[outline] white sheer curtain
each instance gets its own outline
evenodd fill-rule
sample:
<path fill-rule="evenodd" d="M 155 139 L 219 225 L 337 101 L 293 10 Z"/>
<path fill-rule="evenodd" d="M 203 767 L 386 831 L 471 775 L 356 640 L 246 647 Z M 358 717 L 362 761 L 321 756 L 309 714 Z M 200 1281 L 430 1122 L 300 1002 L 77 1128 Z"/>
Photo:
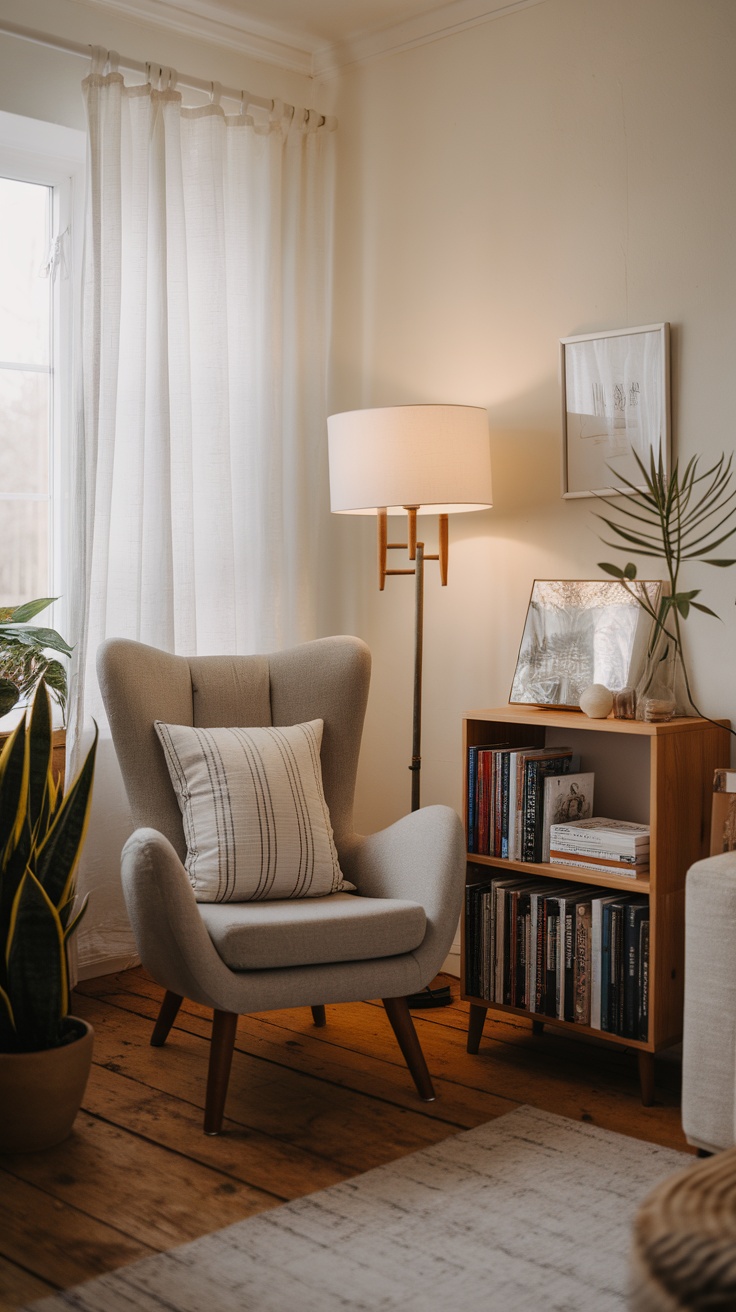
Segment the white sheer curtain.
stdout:
<path fill-rule="evenodd" d="M 107 635 L 127 636 L 183 654 L 264 651 L 317 635 L 327 510 L 325 389 L 334 136 L 315 114 L 280 112 L 258 124 L 243 114 L 227 118 L 218 103 L 187 110 L 176 91 L 125 85 L 119 72 L 85 79 L 89 124 L 89 170 L 82 321 L 82 420 L 76 457 L 70 602 L 76 647 L 70 726 L 73 742 L 93 715 L 104 723 L 94 671 L 96 648 Z M 94 816 L 80 883 L 94 890 L 81 956 L 119 955 L 128 930 L 117 885 L 117 851 L 107 852 Z M 106 766 L 101 757 L 96 788 L 107 797 Z"/>

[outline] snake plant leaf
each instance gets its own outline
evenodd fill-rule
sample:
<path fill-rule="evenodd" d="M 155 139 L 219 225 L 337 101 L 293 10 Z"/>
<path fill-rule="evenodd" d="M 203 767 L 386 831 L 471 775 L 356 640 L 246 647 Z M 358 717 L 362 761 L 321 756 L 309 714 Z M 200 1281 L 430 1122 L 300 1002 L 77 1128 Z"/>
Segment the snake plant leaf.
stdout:
<path fill-rule="evenodd" d="M 37 878 L 57 909 L 65 908 L 64 915 L 68 920 L 70 893 L 76 864 L 85 838 L 89 817 L 98 732 L 96 724 L 94 740 L 80 771 L 58 810 L 50 828 L 37 850 L 35 864 Z"/>
<path fill-rule="evenodd" d="M 28 789 L 28 820 L 32 833 L 36 832 L 44 807 L 44 801 L 48 792 L 52 746 L 52 728 L 50 700 L 46 687 L 41 683 L 34 698 L 30 722 L 26 736 L 26 748 L 29 760 Z"/>
<path fill-rule="evenodd" d="M 25 725 L 21 721 L 6 742 L 0 757 L 0 871 L 4 864 L 6 850 L 9 844 L 14 847 L 18 842 L 23 825 L 26 806 L 28 780 L 27 763 L 25 747 Z"/>
<path fill-rule="evenodd" d="M 0 1052 L 11 1050 L 15 1045 L 15 1026 L 12 1005 L 6 990 L 0 984 Z"/>
<path fill-rule="evenodd" d="M 16 607 L 9 612 L 8 617 L 14 623 L 26 623 L 57 600 L 57 597 L 51 597 L 36 599 L 30 602 L 24 603 Z"/>
<path fill-rule="evenodd" d="M 62 923 L 56 908 L 32 871 L 27 870 L 18 889 L 11 918 L 6 953 L 8 992 L 12 1008 L 19 1050 L 32 1051 L 58 1046 L 61 1020 L 68 1012 L 68 973 Z"/>
<path fill-rule="evenodd" d="M 86 894 L 80 907 L 71 920 L 66 926 L 64 933 L 65 941 L 68 940 L 78 927 L 87 909 L 89 901 L 89 894 Z"/>
<path fill-rule="evenodd" d="M 6 715 L 18 701 L 20 695 L 20 691 L 16 684 L 10 680 L 5 678 L 0 678 L 0 716 Z"/>

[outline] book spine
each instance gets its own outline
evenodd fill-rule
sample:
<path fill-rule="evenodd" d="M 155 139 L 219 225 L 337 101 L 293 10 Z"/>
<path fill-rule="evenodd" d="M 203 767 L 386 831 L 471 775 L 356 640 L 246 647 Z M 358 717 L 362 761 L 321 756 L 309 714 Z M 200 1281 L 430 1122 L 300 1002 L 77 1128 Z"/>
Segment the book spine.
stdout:
<path fill-rule="evenodd" d="M 501 771 L 501 856 L 507 859 L 509 847 L 509 793 L 510 771 L 510 752 L 506 751 L 502 754 Z"/>
<path fill-rule="evenodd" d="M 467 807 L 468 819 L 467 848 L 468 852 L 475 853 L 476 829 L 477 779 L 477 760 L 478 748 L 470 746 L 468 750 L 468 784 Z"/>
<path fill-rule="evenodd" d="M 546 932 L 546 898 L 540 894 L 537 898 L 537 917 L 535 929 L 535 985 L 533 1005 L 533 1010 L 539 1014 L 543 1014 L 545 1010 L 546 965 L 545 960 Z"/>
<path fill-rule="evenodd" d="M 506 1005 L 513 1005 L 512 1000 L 514 992 L 516 945 L 516 905 L 515 890 L 511 889 L 505 899 L 504 948 L 504 989 L 503 1000 Z"/>
<path fill-rule="evenodd" d="M 494 794 L 493 820 L 491 852 L 495 856 L 501 856 L 501 838 L 503 798 L 502 793 L 502 762 L 505 751 L 494 752 L 493 776 Z"/>
<path fill-rule="evenodd" d="M 473 885 L 466 885 L 465 895 L 465 990 L 470 995 L 474 997 L 472 968 L 474 940 L 474 928 L 472 912 L 473 902 Z"/>
<path fill-rule="evenodd" d="M 612 908 L 609 983 L 609 1023 L 608 1028 L 611 1033 L 620 1034 L 620 993 L 622 980 L 621 975 L 622 950 L 621 937 L 622 908 L 614 903 Z"/>
<path fill-rule="evenodd" d="M 648 1041 L 649 1035 L 649 954 L 650 923 L 648 918 L 641 921 L 639 941 L 639 979 L 637 1008 L 638 1014 L 638 1026 L 637 1037 L 644 1042 Z"/>
<path fill-rule="evenodd" d="M 557 943 L 556 990 L 556 1014 L 559 1019 L 564 1019 L 565 971 L 566 912 L 564 899 L 560 899 L 559 904 Z"/>
<path fill-rule="evenodd" d="M 633 854 L 622 854 L 614 851 L 602 849 L 594 849 L 586 846 L 567 843 L 556 839 L 550 848 L 550 852 L 554 851 L 556 855 L 561 856 L 567 855 L 582 859 L 587 859 L 625 866 L 638 864 L 649 863 L 649 848 L 643 849 Z"/>
<path fill-rule="evenodd" d="M 611 929 L 612 923 L 611 904 L 604 904 L 602 908 L 602 936 L 601 959 L 601 1010 L 600 1014 L 602 1031 L 609 1031 L 609 1012 L 611 961 Z"/>
<path fill-rule="evenodd" d="M 590 965 L 591 981 L 590 1027 L 597 1029 L 601 1029 L 601 941 L 602 919 L 602 899 L 594 898 L 591 904 Z"/>
<path fill-rule="evenodd" d="M 639 927 L 648 909 L 644 905 L 631 904 L 625 908 L 624 949 L 624 1036 L 635 1039 L 638 1033 L 638 971 Z"/>
<path fill-rule="evenodd" d="M 537 824 L 537 814 L 539 795 L 540 781 L 542 774 L 540 760 L 533 760 L 527 763 L 526 771 L 522 859 L 527 862 L 535 861 L 534 842 Z"/>
<path fill-rule="evenodd" d="M 575 984 L 574 977 L 576 936 L 576 906 L 566 907 L 565 914 L 564 969 L 564 1002 L 562 1018 L 572 1022 L 575 1018 Z"/>
<path fill-rule="evenodd" d="M 589 901 L 577 905 L 575 936 L 574 989 L 574 1021 L 589 1026 L 591 1007 L 591 923 L 592 909 Z"/>
<path fill-rule="evenodd" d="M 552 1017 L 556 1016 L 556 1010 L 558 943 L 559 910 L 556 900 L 547 899 L 545 913 L 546 928 L 545 945 L 546 958 L 545 963 L 545 991 L 544 1014 Z"/>
<path fill-rule="evenodd" d="M 506 899 L 504 886 L 500 884 L 495 888 L 495 956 L 494 991 L 495 1001 L 504 1002 L 504 980 L 505 958 L 504 954 L 505 948 L 504 937 L 505 903 Z"/>
<path fill-rule="evenodd" d="M 650 866 L 638 867 L 627 867 L 609 866 L 604 863 L 594 863 L 568 857 L 555 855 L 550 853 L 550 865 L 562 865 L 577 869 L 587 869 L 595 871 L 601 874 L 605 873 L 616 874 L 633 879 L 648 872 Z"/>

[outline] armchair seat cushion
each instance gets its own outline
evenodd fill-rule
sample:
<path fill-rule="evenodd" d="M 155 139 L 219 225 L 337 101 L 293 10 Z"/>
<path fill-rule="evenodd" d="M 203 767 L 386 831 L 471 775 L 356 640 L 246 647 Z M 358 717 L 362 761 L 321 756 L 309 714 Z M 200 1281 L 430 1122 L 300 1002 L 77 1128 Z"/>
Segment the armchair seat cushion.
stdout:
<path fill-rule="evenodd" d="M 425 936 L 427 922 L 424 908 L 414 902 L 396 899 L 363 897 L 339 891 L 327 896 L 296 901 L 292 899 L 230 904 L 200 903 L 198 910 L 215 947 L 225 964 L 233 970 L 253 970 L 333 963 L 389 957 L 409 952 L 419 947 Z"/>

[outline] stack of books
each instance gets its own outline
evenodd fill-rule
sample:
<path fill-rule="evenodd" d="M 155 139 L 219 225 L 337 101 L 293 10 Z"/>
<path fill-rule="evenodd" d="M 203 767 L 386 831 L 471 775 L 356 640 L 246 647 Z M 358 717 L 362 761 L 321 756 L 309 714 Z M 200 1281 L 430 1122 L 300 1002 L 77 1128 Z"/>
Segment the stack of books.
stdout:
<path fill-rule="evenodd" d="M 580 758 L 570 747 L 558 746 L 547 748 L 528 746 L 511 748 L 508 744 L 497 743 L 469 746 L 467 779 L 468 851 L 474 854 L 535 863 L 549 861 L 549 830 L 553 820 L 579 818 L 591 815 L 593 802 L 593 773 L 580 773 Z"/>
<path fill-rule="evenodd" d="M 550 832 L 550 863 L 589 869 L 602 874 L 620 874 L 635 878 L 649 872 L 650 842 L 650 826 L 602 817 L 592 817 L 587 819 L 560 824 L 552 824 Z"/>

